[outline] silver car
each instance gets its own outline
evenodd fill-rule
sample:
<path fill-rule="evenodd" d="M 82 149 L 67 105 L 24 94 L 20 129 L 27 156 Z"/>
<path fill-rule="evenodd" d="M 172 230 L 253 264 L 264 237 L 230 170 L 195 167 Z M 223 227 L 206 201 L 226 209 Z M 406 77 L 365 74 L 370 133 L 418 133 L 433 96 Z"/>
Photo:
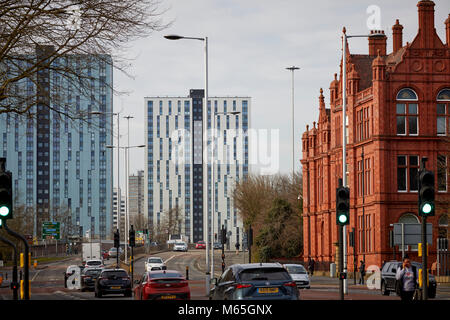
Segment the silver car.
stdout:
<path fill-rule="evenodd" d="M 310 279 L 306 270 L 303 265 L 299 264 L 284 264 L 285 269 L 286 269 L 296 284 L 299 289 L 305 288 L 310 289 Z"/>

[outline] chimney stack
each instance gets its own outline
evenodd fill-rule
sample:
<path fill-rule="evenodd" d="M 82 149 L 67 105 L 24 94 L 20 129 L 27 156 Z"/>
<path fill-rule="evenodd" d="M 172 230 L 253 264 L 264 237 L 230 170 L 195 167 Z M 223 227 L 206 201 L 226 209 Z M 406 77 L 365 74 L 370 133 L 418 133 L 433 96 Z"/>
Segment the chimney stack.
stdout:
<path fill-rule="evenodd" d="M 435 30 L 434 19 L 434 7 L 435 5 L 433 1 L 427 0 L 422 0 L 417 4 L 418 10 L 419 28 L 420 40 L 422 48 L 432 48 L 433 46 Z"/>
<path fill-rule="evenodd" d="M 376 56 L 379 49 L 381 55 L 384 56 L 386 55 L 386 42 L 387 38 L 382 30 L 371 30 L 371 35 L 377 35 L 369 37 L 369 55 L 372 56 Z"/>
<path fill-rule="evenodd" d="M 447 47 L 449 47 L 450 49 L 450 15 L 449 13 L 448 17 L 445 22 L 446 28 L 446 41 Z"/>
<path fill-rule="evenodd" d="M 401 49 L 403 45 L 402 42 L 402 33 L 403 27 L 400 23 L 399 25 L 399 21 L 397 18 L 396 23 L 392 28 L 393 32 L 393 51 L 394 53 Z"/>

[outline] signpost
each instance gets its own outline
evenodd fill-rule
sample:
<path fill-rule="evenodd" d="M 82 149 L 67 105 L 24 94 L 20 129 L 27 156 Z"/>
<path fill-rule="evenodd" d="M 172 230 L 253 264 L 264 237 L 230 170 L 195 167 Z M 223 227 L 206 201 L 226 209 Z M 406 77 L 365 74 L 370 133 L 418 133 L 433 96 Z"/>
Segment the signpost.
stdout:
<path fill-rule="evenodd" d="M 42 239 L 54 239 L 59 240 L 60 238 L 60 222 L 43 222 L 42 225 Z"/>

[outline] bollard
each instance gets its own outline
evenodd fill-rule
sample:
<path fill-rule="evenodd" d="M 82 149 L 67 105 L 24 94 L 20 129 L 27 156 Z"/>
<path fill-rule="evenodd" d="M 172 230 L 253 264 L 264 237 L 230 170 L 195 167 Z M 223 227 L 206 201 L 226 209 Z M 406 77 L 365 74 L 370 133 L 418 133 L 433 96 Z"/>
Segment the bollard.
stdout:
<path fill-rule="evenodd" d="M 186 280 L 189 280 L 189 266 L 186 266 Z"/>

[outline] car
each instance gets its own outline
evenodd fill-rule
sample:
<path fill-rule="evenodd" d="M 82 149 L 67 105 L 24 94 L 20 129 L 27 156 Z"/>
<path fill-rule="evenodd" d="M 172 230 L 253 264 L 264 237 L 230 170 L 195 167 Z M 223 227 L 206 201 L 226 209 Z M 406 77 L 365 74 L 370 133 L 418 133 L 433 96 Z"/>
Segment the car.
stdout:
<path fill-rule="evenodd" d="M 222 243 L 220 242 L 214 242 L 213 245 L 214 249 L 222 249 Z"/>
<path fill-rule="evenodd" d="M 91 260 L 87 260 L 85 264 L 85 268 L 90 268 L 94 267 L 97 268 L 103 268 L 105 267 L 103 261 L 98 259 L 93 259 Z"/>
<path fill-rule="evenodd" d="M 176 242 L 173 247 L 173 251 L 181 251 L 186 252 L 188 251 L 188 247 L 186 243 L 184 242 Z"/>
<path fill-rule="evenodd" d="M 296 283 L 298 288 L 302 289 L 303 288 L 311 289 L 310 288 L 310 279 L 306 270 L 303 265 L 299 264 L 284 264 L 284 266 L 292 278 Z"/>
<path fill-rule="evenodd" d="M 166 265 L 161 257 L 149 257 L 145 262 L 145 269 L 148 273 L 148 271 L 157 270 L 163 270 L 167 269 Z"/>
<path fill-rule="evenodd" d="M 123 269 L 115 268 L 117 269 L 102 269 L 102 270 L 95 283 L 95 297 L 101 298 L 107 294 L 124 294 L 125 297 L 132 297 L 132 287 L 130 278 L 127 272 Z"/>
<path fill-rule="evenodd" d="M 198 249 L 206 249 L 206 245 L 204 241 L 198 241 L 196 244 L 195 248 Z"/>
<path fill-rule="evenodd" d="M 95 290 L 95 283 L 97 278 L 100 274 L 102 270 L 103 269 L 97 268 L 85 268 L 82 273 L 81 276 L 81 291 L 83 292 L 87 290 L 91 291 Z"/>
<path fill-rule="evenodd" d="M 213 278 L 214 287 L 210 290 L 209 300 L 299 300 L 299 289 L 286 269 L 280 263 L 252 263 L 250 264 L 236 264 L 232 265 L 226 269 L 219 279 Z"/>
<path fill-rule="evenodd" d="M 180 272 L 173 270 L 162 270 L 158 271 L 152 271 L 144 273 L 140 280 L 135 281 L 136 286 L 134 289 L 134 296 L 136 300 L 154 300 L 158 299 L 165 300 L 190 300 L 190 289 L 188 281 L 183 276 Z"/>
<path fill-rule="evenodd" d="M 108 256 L 112 258 L 116 258 L 117 256 L 117 248 L 115 247 L 113 247 L 109 250 L 108 255 Z M 119 254 L 122 254 L 123 252 L 123 250 L 120 246 L 119 250 Z"/>
<path fill-rule="evenodd" d="M 398 269 L 402 267 L 402 261 L 387 261 L 383 266 L 381 272 L 381 295 L 390 295 L 390 293 L 396 291 L 396 273 Z M 437 284 L 434 275 L 429 274 L 428 298 L 435 298 L 436 294 Z M 422 268 L 422 264 L 414 261 L 411 261 L 412 266 L 415 266 L 418 270 Z"/>

